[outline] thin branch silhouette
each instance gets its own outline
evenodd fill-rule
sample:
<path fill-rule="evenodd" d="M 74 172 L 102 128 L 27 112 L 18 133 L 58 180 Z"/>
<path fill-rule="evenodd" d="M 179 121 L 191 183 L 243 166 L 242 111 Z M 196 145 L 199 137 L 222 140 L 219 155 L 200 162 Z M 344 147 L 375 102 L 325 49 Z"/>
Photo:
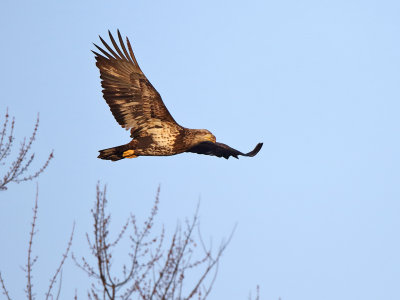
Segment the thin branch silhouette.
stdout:
<path fill-rule="evenodd" d="M 2 277 L 1 272 L 0 273 L 0 281 L 3 294 L 6 296 L 7 300 L 11 300 L 10 296 L 9 295 L 8 290 L 6 288 L 4 281 Z"/>
<path fill-rule="evenodd" d="M 17 156 L 11 163 L 6 163 L 7 159 L 12 153 L 12 149 L 15 139 L 14 135 L 15 121 L 14 117 L 10 118 L 7 108 L 2 128 L 0 132 L 0 166 L 6 170 L 0 181 L 0 190 L 6 190 L 8 184 L 12 182 L 19 183 L 32 180 L 40 175 L 48 166 L 53 156 L 53 150 L 49 155 L 45 163 L 37 171 L 27 175 L 35 156 L 35 154 L 29 154 L 37 134 L 39 123 L 39 113 L 33 130 L 33 131 L 29 139 L 24 138 L 21 142 Z"/>

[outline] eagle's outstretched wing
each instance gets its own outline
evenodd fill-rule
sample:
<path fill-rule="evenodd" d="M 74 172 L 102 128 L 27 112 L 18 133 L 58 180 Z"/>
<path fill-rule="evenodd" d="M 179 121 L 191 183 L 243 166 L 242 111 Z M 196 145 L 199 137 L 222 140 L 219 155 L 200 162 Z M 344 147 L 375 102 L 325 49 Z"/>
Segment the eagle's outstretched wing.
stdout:
<path fill-rule="evenodd" d="M 100 37 L 101 41 L 108 52 L 94 44 L 102 54 L 92 51 L 96 56 L 96 65 L 100 71 L 101 84 L 103 88 L 103 95 L 109 107 L 117 122 L 125 129 L 131 129 L 132 134 L 155 127 L 162 122 L 170 122 L 177 125 L 173 118 L 165 106 L 159 94 L 146 77 L 141 70 L 136 60 L 129 41 L 126 37 L 128 52 L 125 46 L 119 30 L 118 31 L 119 47 L 109 30 L 109 36 L 114 49 L 113 49 Z"/>
<path fill-rule="evenodd" d="M 212 156 L 223 157 L 227 159 L 231 156 L 238 158 L 238 155 L 246 156 L 251 157 L 255 156 L 260 150 L 262 147 L 263 143 L 258 143 L 252 151 L 247 153 L 243 153 L 237 150 L 232 148 L 225 144 L 221 143 L 215 143 L 206 141 L 198 144 L 187 150 L 186 152 L 190 152 L 200 154 L 210 155 Z"/>

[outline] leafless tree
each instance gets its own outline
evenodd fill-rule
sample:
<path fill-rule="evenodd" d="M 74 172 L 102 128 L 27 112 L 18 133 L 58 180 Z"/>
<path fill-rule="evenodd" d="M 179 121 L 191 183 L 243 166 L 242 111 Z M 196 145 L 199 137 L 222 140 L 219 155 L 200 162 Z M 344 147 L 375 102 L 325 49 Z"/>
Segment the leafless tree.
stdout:
<path fill-rule="evenodd" d="M 33 211 L 33 215 L 29 237 L 27 259 L 27 263 L 23 269 L 26 275 L 27 282 L 25 289 L 26 298 L 30 300 L 35 299 L 35 294 L 33 290 L 32 275 L 32 271 L 34 266 L 38 259 L 38 256 L 33 256 L 32 247 L 35 234 L 37 233 L 36 224 L 38 212 L 38 187 L 37 189 Z M 71 248 L 74 230 L 73 227 L 66 249 L 56 270 L 55 273 L 50 280 L 50 283 L 47 291 L 45 294 L 45 299 L 59 299 L 61 289 L 62 275 L 62 268 L 68 255 L 70 248 Z M 1 290 L 8 300 L 12 299 L 6 287 L 6 285 L 1 273 L 0 271 L 0 276 Z M 58 290 L 56 295 L 53 295 L 53 289 L 58 279 L 59 285 Z"/>
<path fill-rule="evenodd" d="M 83 257 L 78 261 L 73 254 L 73 258 L 78 266 L 95 280 L 88 294 L 89 299 L 140 299 L 144 300 L 159 299 L 207 299 L 216 277 L 219 261 L 232 236 L 226 241 L 222 242 L 214 254 L 211 247 L 206 247 L 198 229 L 198 208 L 191 221 L 187 220 L 183 226 L 178 225 L 167 247 L 164 246 L 166 238 L 164 227 L 158 235 L 153 234 L 154 219 L 158 211 L 159 199 L 159 189 L 158 189 L 153 208 L 143 227 L 139 228 L 135 216 L 131 215 L 115 239 L 111 241 L 109 230 L 111 217 L 105 210 L 107 203 L 105 186 L 102 191 L 97 184 L 97 194 L 94 207 L 91 211 L 94 224 L 93 238 L 87 234 L 88 245 L 95 263 L 91 264 L 87 258 Z M 113 250 L 123 238 L 129 231 L 130 248 L 128 265 L 123 265 L 118 277 L 113 268 Z M 198 233 L 198 244 L 194 239 L 196 229 Z M 197 277 L 194 282 L 189 282 L 192 277 Z"/>
<path fill-rule="evenodd" d="M 13 182 L 18 183 L 31 180 L 39 176 L 47 167 L 50 161 L 53 157 L 53 150 L 49 155 L 46 161 L 39 170 L 29 175 L 26 175 L 34 159 L 35 153 L 28 155 L 36 136 L 39 124 L 39 115 L 38 115 L 33 132 L 29 139 L 24 138 L 20 145 L 19 151 L 15 159 L 9 164 L 5 163 L 7 159 L 12 152 L 12 148 L 14 143 L 14 133 L 15 119 L 13 116 L 10 120 L 10 117 L 7 110 L 5 115 L 5 119 L 0 134 L 0 165 L 4 170 L 4 174 L 0 180 L 0 190 L 6 190 L 9 183 Z"/>

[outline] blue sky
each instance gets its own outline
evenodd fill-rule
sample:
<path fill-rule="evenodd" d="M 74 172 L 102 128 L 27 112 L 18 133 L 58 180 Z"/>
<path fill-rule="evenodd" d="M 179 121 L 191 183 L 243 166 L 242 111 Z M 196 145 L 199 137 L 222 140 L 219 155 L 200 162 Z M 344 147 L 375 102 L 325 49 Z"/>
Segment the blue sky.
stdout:
<path fill-rule="evenodd" d="M 39 256 L 34 279 L 37 294 L 42 295 L 65 247 L 73 222 L 76 226 L 73 250 L 77 255 L 87 254 L 84 232 L 91 231 L 90 209 L 94 200 L 96 182 L 108 183 L 108 199 L 116 229 L 132 211 L 142 219 L 151 208 L 157 187 L 161 183 L 161 201 L 158 221 L 173 231 L 178 220 L 192 215 L 197 203 L 201 198 L 200 217 L 203 236 L 212 237 L 215 242 L 229 234 L 234 225 L 239 223 L 235 235 L 221 262 L 219 275 L 210 299 L 247 299 L 248 292 L 260 284 L 262 299 L 330 300 L 345 299 L 400 299 L 399 281 L 400 277 L 400 163 L 399 122 L 400 100 L 400 3 L 396 1 L 109 1 L 3 1 L 0 5 L 1 58 L 0 87 L 2 92 L 0 109 L 15 115 L 17 138 L 29 135 L 38 111 L 40 115 L 39 135 L 35 145 L 37 167 L 53 148 L 56 156 L 47 171 L 38 179 L 40 192 L 38 231 L 34 250 Z M 100 35 L 105 36 L 109 28 L 114 33 L 118 27 L 131 40 L 139 64 L 179 123 L 190 128 L 208 128 L 220 141 L 247 152 L 259 141 L 265 142 L 262 151 L 253 159 L 227 160 L 191 154 L 159 158 L 147 157 L 113 163 L 97 159 L 97 150 L 129 142 L 129 134 L 120 128 L 113 118 L 101 94 L 99 74 L 90 51 Z M 21 185 L 10 185 L 9 190 L 0 194 L 0 268 L 15 299 L 23 297 L 24 275 L 20 269 L 25 263 L 28 235 L 36 186 L 34 182 Z M 62 299 L 72 298 L 75 288 L 83 299 L 89 284 L 84 274 L 69 260 L 64 269 Z"/>

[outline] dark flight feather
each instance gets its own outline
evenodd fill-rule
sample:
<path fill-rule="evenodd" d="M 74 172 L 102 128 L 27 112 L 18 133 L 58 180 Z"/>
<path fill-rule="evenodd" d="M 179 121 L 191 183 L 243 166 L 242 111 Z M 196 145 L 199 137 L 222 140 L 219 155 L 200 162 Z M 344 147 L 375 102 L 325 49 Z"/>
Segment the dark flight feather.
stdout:
<path fill-rule="evenodd" d="M 187 150 L 186 152 L 190 152 L 200 154 L 215 156 L 219 157 L 223 157 L 227 159 L 231 156 L 238 159 L 239 155 L 243 156 L 252 157 L 254 156 L 261 150 L 263 143 L 258 143 L 255 148 L 251 151 L 247 153 L 243 153 L 225 144 L 221 143 L 215 143 L 206 141 L 198 144 Z"/>

